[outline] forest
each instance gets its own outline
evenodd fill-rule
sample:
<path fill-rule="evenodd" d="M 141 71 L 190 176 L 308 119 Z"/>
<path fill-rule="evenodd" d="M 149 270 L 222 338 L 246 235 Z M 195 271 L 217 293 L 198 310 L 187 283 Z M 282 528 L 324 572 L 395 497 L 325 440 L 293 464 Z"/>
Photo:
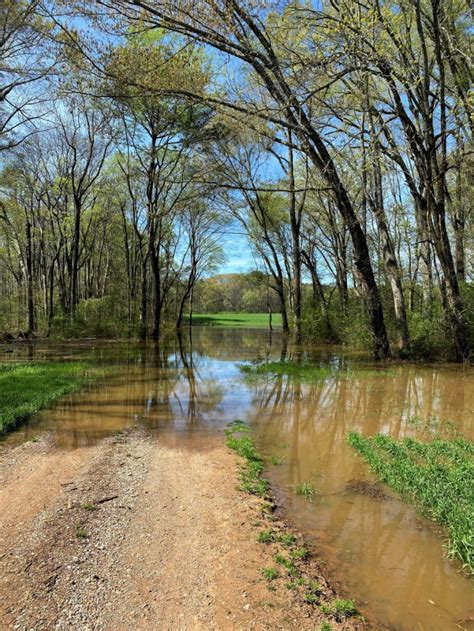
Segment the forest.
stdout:
<path fill-rule="evenodd" d="M 282 327 L 300 341 L 305 338 L 371 349 L 374 358 L 415 357 L 469 361 L 474 339 L 474 220 L 471 203 L 473 110 L 470 6 L 465 0 L 3 0 L 0 11 L 1 62 L 0 115 L 0 331 L 5 337 L 84 336 L 159 338 L 164 332 L 188 325 L 195 311 L 267 311 L 281 314 Z M 232 232 L 254 260 L 254 271 L 241 277 L 238 291 L 222 273 Z"/>

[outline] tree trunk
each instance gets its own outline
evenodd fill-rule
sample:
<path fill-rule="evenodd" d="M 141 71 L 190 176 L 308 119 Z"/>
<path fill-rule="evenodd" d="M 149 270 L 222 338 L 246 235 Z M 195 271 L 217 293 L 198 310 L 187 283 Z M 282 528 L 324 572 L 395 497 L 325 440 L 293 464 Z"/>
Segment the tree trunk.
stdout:
<path fill-rule="evenodd" d="M 25 225 L 25 233 L 27 245 L 26 250 L 27 299 L 27 320 L 28 324 L 27 331 L 30 334 L 34 332 L 36 327 L 35 318 L 34 286 L 33 269 L 33 250 L 31 228 L 31 223 L 27 217 Z"/>
<path fill-rule="evenodd" d="M 284 332 L 287 333 L 289 332 L 289 326 L 287 310 L 284 290 L 281 285 L 277 290 L 280 306 L 280 311 L 282 319 L 282 327 Z"/>
<path fill-rule="evenodd" d="M 397 343 L 399 350 L 404 352 L 408 351 L 409 345 L 409 334 L 405 300 L 402 283 L 402 274 L 397 259 L 394 245 L 390 234 L 384 206 L 380 158 L 374 145 L 373 169 L 374 181 L 374 197 L 372 205 L 379 231 L 382 248 L 384 266 L 391 287 L 397 330 Z M 370 132 L 373 143 L 375 138 L 372 117 L 370 117 Z"/>
<path fill-rule="evenodd" d="M 289 150 L 289 171 L 290 193 L 290 220 L 292 240 L 292 263 L 293 275 L 292 282 L 293 304 L 294 328 L 294 337 L 297 344 L 301 342 L 302 289 L 301 280 L 301 252 L 300 235 L 301 221 L 300 212 L 297 208 L 297 204 L 295 188 L 294 159 L 292 146 L 292 136 L 291 131 L 288 132 Z"/>
<path fill-rule="evenodd" d="M 141 292 L 140 313 L 140 317 L 139 336 L 142 340 L 146 339 L 148 331 L 147 315 L 148 309 L 148 276 L 147 272 L 148 266 L 148 254 L 143 257 L 142 264 Z"/>
<path fill-rule="evenodd" d="M 150 257 L 151 269 L 153 277 L 153 315 L 151 337 L 155 340 L 159 340 L 161 325 L 161 280 L 159 256 L 157 249 L 154 244 L 150 246 Z"/>
<path fill-rule="evenodd" d="M 76 198 L 74 200 L 75 212 L 72 251 L 71 269 L 70 288 L 70 302 L 69 306 L 71 318 L 72 320 L 74 318 L 75 312 L 78 302 L 78 280 L 79 258 L 80 237 L 81 219 L 82 210 L 80 199 Z"/>

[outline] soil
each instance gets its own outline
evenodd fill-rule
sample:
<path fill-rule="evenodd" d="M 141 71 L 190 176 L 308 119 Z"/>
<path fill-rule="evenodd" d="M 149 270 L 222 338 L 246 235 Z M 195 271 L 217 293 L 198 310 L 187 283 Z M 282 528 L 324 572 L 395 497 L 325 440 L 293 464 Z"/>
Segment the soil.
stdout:
<path fill-rule="evenodd" d="M 222 436 L 207 439 L 204 446 L 152 437 L 137 428 L 87 447 L 66 451 L 56 449 L 47 435 L 17 447 L 4 449 L 0 457 L 0 629 L 152 630 L 223 629 L 319 629 L 324 616 L 314 606 L 304 603 L 299 596 L 286 588 L 284 577 L 268 584 L 260 570 L 273 565 L 274 546 L 257 543 L 258 531 L 262 530 L 260 500 L 237 491 L 239 459 L 227 449 Z M 332 630 L 367 628 L 351 618 L 344 622 L 330 620 Z M 316 577 L 328 595 L 335 595 L 319 573 Z M 316 574 L 321 569 L 310 561 L 308 568 Z"/>

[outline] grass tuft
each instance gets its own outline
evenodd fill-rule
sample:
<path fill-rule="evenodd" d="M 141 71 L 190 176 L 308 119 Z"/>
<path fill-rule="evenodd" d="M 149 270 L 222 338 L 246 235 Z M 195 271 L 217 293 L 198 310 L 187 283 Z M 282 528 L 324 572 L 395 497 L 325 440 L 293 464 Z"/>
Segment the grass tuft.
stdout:
<path fill-rule="evenodd" d="M 264 530 L 259 533 L 258 538 L 258 542 L 263 543 L 270 543 L 275 541 L 275 534 L 273 531 L 269 530 Z"/>
<path fill-rule="evenodd" d="M 330 368 L 307 363 L 302 363 L 290 361 L 275 361 L 271 362 L 266 362 L 258 364 L 243 364 L 238 367 L 247 377 L 270 376 L 284 376 L 296 379 L 300 381 L 311 383 L 323 380 L 333 375 L 333 370 Z"/>
<path fill-rule="evenodd" d="M 279 574 L 277 569 L 273 567 L 269 567 L 267 568 L 262 568 L 261 572 L 265 579 L 270 582 L 278 578 Z"/>
<path fill-rule="evenodd" d="M 336 620 L 341 621 L 346 618 L 356 615 L 358 611 L 355 604 L 353 600 L 350 600 L 337 598 L 328 604 L 321 604 L 320 607 L 321 611 L 327 615 L 335 616 Z"/>
<path fill-rule="evenodd" d="M 76 537 L 82 539 L 88 539 L 89 537 L 89 535 L 84 528 L 82 524 L 77 524 L 76 527 Z"/>
<path fill-rule="evenodd" d="M 279 466 L 282 465 L 283 461 L 283 458 L 272 455 L 271 457 L 270 455 L 270 463 L 275 466 Z"/>
<path fill-rule="evenodd" d="M 315 494 L 315 490 L 314 485 L 310 482 L 303 482 L 297 485 L 296 484 L 295 490 L 296 494 L 302 496 L 307 499 L 312 498 Z"/>
<path fill-rule="evenodd" d="M 405 499 L 420 509 L 422 513 L 447 528 L 449 538 L 447 546 L 449 556 L 460 559 L 465 569 L 474 574 L 474 501 L 474 443 L 460 437 L 449 440 L 436 438 L 429 442 L 422 442 L 409 438 L 399 441 L 387 436 L 364 437 L 357 433 L 349 433 L 348 442 L 358 451 L 377 475 Z"/>

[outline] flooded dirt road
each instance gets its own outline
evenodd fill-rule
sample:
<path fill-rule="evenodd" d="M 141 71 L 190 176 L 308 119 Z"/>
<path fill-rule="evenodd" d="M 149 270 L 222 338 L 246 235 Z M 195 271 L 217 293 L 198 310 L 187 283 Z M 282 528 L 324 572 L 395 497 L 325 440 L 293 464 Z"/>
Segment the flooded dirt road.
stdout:
<path fill-rule="evenodd" d="M 103 382 L 65 399 L 51 410 L 44 412 L 3 441 L 5 458 L 19 445 L 38 436 L 38 445 L 49 444 L 38 464 L 28 458 L 17 472 L 17 506 L 33 506 L 31 517 L 25 516 L 21 528 L 63 491 L 57 458 L 79 473 L 102 445 L 119 440 L 120 432 L 140 428 L 166 449 L 182 450 L 183 446 L 205 459 L 217 442 L 223 444 L 222 430 L 229 421 L 239 417 L 252 425 L 258 446 L 269 458 L 268 472 L 284 515 L 302 531 L 327 564 L 328 572 L 376 618 L 379 628 L 433 630 L 472 629 L 474 617 L 472 583 L 460 573 L 458 564 L 445 558 L 442 533 L 399 500 L 387 488 L 375 484 L 366 467 L 346 443 L 347 433 L 353 429 L 369 435 L 382 432 L 397 436 L 425 436 L 434 429 L 456 429 L 472 439 L 474 412 L 474 375 L 472 370 L 453 366 L 390 365 L 379 369 L 362 357 L 351 357 L 329 348 L 294 348 L 277 334 L 255 331 L 196 328 L 192 337 L 158 346 L 108 342 L 38 346 L 29 353 L 36 358 L 89 357 L 113 368 Z M 282 358 L 316 362 L 332 371 L 323 381 L 311 385 L 283 376 L 249 380 L 239 370 L 240 363 Z M 50 471 L 49 498 L 32 493 L 40 466 Z M 312 482 L 317 493 L 309 502 L 295 495 L 294 488 L 301 482 Z"/>

